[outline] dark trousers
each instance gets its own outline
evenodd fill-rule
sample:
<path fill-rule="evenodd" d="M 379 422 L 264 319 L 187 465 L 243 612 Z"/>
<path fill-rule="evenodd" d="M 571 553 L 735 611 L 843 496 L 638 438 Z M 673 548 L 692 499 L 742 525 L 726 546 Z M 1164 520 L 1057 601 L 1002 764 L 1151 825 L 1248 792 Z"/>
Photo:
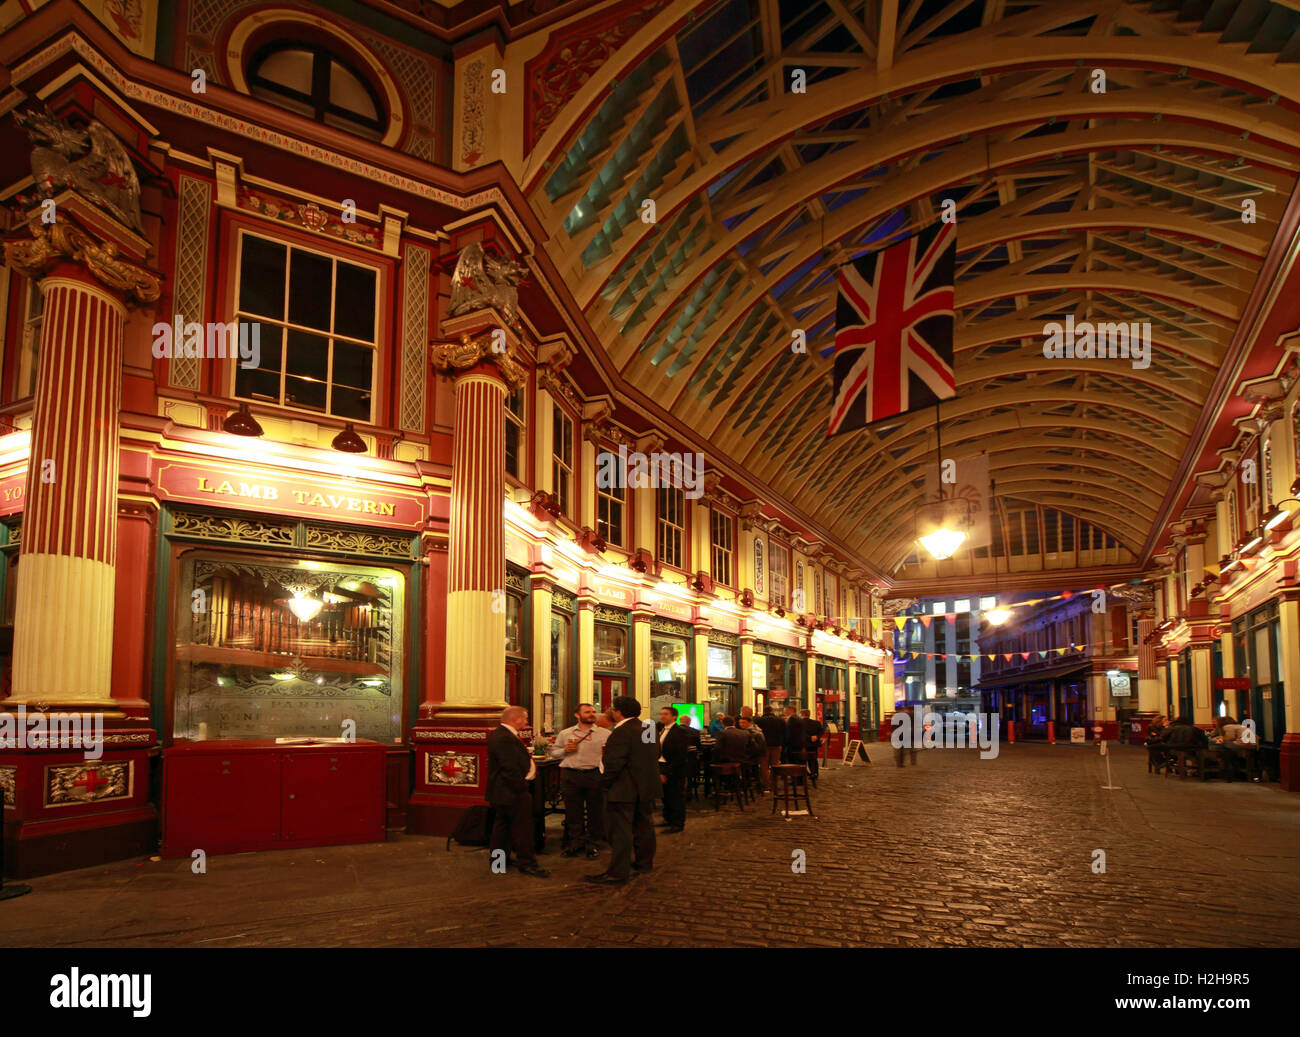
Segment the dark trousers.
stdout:
<path fill-rule="evenodd" d="M 608 802 L 606 807 L 612 853 L 612 860 L 607 874 L 620 879 L 628 879 L 635 850 L 635 861 L 638 866 L 647 869 L 653 866 L 656 844 L 652 813 L 653 801 L 638 800 L 634 802 Z"/>
<path fill-rule="evenodd" d="M 685 765 L 673 768 L 661 763 L 660 770 L 665 779 L 662 789 L 663 793 L 663 811 L 664 821 L 668 826 L 683 827 L 686 819 L 685 798 Z"/>
<path fill-rule="evenodd" d="M 519 795 L 513 804 L 494 805 L 494 820 L 490 841 L 490 850 L 505 850 L 508 858 L 512 847 L 517 865 L 536 866 L 533 833 L 533 800 L 530 793 L 526 792 Z"/>
<path fill-rule="evenodd" d="M 917 748 L 900 747 L 895 749 L 896 758 L 896 762 L 899 767 L 904 766 L 905 761 L 904 754 L 910 752 L 911 758 L 911 762 L 914 766 L 917 761 Z"/>
<path fill-rule="evenodd" d="M 582 770 L 560 767 L 561 785 L 565 809 L 563 849 L 579 846 L 593 848 L 596 842 L 605 838 L 605 830 L 603 812 L 603 792 L 600 785 L 600 774 L 596 769 Z"/>
<path fill-rule="evenodd" d="M 795 754 L 795 762 L 803 762 L 808 769 L 809 776 L 814 780 L 819 776 L 819 766 L 818 751 L 816 747 L 810 745 Z"/>

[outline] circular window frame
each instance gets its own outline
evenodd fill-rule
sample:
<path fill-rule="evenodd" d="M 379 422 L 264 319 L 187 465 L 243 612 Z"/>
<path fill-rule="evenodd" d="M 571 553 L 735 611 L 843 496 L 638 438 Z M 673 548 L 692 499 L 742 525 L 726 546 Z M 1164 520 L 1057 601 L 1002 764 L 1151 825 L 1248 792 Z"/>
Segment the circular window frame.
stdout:
<path fill-rule="evenodd" d="M 276 39 L 289 43 L 299 39 L 307 46 L 326 46 L 320 37 L 329 38 L 328 46 L 344 65 L 363 77 L 372 76 L 370 83 L 387 109 L 387 127 L 377 143 L 393 148 L 400 139 L 406 123 L 400 94 L 390 72 L 377 56 L 332 24 L 319 17 L 297 10 L 281 8 L 259 11 L 241 20 L 232 30 L 225 49 L 227 71 L 232 88 L 253 97 L 246 71 L 246 64 L 254 55 Z M 307 26 L 310 31 L 298 37 L 290 29 Z"/>

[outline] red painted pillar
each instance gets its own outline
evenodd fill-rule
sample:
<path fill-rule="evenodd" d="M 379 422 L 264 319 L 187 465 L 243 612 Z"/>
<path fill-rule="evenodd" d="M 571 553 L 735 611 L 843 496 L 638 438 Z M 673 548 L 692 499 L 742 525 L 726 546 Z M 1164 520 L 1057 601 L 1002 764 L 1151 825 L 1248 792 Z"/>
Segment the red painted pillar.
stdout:
<path fill-rule="evenodd" d="M 116 577 L 111 691 L 115 706 L 129 716 L 147 718 L 149 708 L 153 618 L 153 602 L 155 539 L 157 512 L 153 507 L 133 504 L 119 509 L 117 525 L 118 562 Z"/>

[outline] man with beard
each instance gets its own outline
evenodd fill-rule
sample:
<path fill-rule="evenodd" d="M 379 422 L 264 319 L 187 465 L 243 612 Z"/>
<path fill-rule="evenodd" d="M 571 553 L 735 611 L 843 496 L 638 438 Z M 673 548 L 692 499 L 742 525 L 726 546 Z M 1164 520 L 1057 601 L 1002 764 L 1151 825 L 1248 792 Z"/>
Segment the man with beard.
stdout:
<path fill-rule="evenodd" d="M 563 856 L 572 857 L 585 852 L 588 859 L 595 859 L 599 853 L 596 842 L 604 838 L 603 805 L 599 768 L 603 749 L 610 731 L 596 726 L 597 714 L 593 704 L 581 703 L 575 713 L 576 724 L 559 732 L 550 751 L 552 758 L 559 759 L 560 777 L 565 809 Z"/>

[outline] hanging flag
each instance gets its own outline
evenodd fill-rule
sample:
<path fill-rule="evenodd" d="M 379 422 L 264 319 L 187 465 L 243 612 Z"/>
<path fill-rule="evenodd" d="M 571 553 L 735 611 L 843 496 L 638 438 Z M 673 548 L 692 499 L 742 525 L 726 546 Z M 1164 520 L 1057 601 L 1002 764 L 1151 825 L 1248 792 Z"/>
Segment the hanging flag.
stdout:
<path fill-rule="evenodd" d="M 1026 651 L 1020 653 L 1022 660 L 1028 660 L 1031 653 Z"/>
<path fill-rule="evenodd" d="M 988 454 L 979 454 L 954 458 L 952 467 L 945 473 L 941 473 L 938 467 L 931 465 L 925 469 L 925 502 L 937 510 L 941 501 L 958 501 L 950 514 L 967 536 L 961 547 L 967 549 L 991 546 L 991 491 Z M 949 481 L 941 483 L 941 474 Z"/>
<path fill-rule="evenodd" d="M 956 395 L 953 369 L 955 224 L 941 223 L 843 267 L 839 273 L 833 364 L 832 404 L 828 435 L 850 431 L 893 416 L 928 406 Z"/>
<path fill-rule="evenodd" d="M 902 631 L 908 618 L 904 616 L 895 616 L 894 620 L 897 630 Z"/>
<path fill-rule="evenodd" d="M 1004 653 L 1003 657 L 1005 661 L 1011 661 L 1012 657 L 1012 653 Z"/>
<path fill-rule="evenodd" d="M 920 621 L 924 627 L 928 629 L 931 625 L 932 617 L 928 615 L 923 615 L 919 617 Z"/>
<path fill-rule="evenodd" d="M 956 618 L 956 613 L 945 613 L 945 619 L 950 623 L 955 624 Z"/>
<path fill-rule="evenodd" d="M 1039 653 L 1040 657 L 1045 659 L 1048 655 L 1050 653 L 1046 650 L 1040 650 Z"/>

